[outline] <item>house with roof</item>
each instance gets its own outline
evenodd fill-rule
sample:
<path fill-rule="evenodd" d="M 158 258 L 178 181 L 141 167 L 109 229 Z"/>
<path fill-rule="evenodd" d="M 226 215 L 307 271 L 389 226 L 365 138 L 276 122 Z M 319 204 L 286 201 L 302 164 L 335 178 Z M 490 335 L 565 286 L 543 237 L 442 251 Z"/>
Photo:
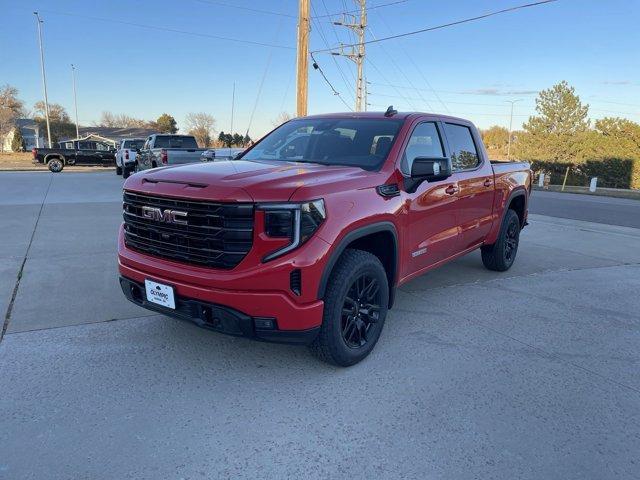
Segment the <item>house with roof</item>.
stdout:
<path fill-rule="evenodd" d="M 79 130 L 80 139 L 85 140 L 90 140 L 102 142 L 110 144 L 115 147 L 122 140 L 134 138 L 145 138 L 157 132 L 156 130 L 147 128 L 129 128 L 103 127 L 95 126 L 93 127 L 80 127 Z M 61 138 L 60 141 L 62 142 L 75 139 L 75 137 L 70 137 L 66 138 Z"/>
<path fill-rule="evenodd" d="M 46 134 L 33 119 L 24 118 L 20 118 L 15 120 L 15 127 L 7 134 L 0 138 L 0 151 L 12 151 L 12 143 L 16 129 L 19 128 L 24 140 L 26 151 L 36 148 L 45 147 L 45 136 Z"/>

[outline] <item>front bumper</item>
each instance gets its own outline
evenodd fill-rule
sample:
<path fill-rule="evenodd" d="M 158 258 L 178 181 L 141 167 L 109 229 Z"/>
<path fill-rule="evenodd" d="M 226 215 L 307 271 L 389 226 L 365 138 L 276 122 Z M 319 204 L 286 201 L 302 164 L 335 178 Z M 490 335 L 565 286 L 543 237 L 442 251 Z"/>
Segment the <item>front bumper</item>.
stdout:
<path fill-rule="evenodd" d="M 176 306 L 175 310 L 146 301 L 144 284 L 121 276 L 120 283 L 124 295 L 132 302 L 144 308 L 180 319 L 190 321 L 201 327 L 226 334 L 271 342 L 297 344 L 310 344 L 318 334 L 319 327 L 303 330 L 279 330 L 276 317 L 253 317 L 233 308 L 226 306 L 190 298 L 177 294 L 175 300 Z"/>

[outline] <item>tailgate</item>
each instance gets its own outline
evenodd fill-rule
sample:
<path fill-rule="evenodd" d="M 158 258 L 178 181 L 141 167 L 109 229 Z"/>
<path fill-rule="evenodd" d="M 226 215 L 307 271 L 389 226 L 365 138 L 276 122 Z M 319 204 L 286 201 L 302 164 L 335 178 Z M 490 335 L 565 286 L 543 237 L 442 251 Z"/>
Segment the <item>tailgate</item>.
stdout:
<path fill-rule="evenodd" d="M 170 165 L 175 165 L 199 162 L 201 161 L 201 155 L 204 150 L 202 149 L 167 149 L 168 163 Z"/>

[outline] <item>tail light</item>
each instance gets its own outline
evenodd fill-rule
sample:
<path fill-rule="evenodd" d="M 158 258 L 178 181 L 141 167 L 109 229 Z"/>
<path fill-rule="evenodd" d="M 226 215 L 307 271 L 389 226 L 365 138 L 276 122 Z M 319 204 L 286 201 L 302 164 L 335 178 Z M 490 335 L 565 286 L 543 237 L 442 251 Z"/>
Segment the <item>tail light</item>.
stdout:
<path fill-rule="evenodd" d="M 33 159 L 37 159 L 38 152 L 37 148 L 33 148 L 32 151 Z"/>
<path fill-rule="evenodd" d="M 166 165 L 168 163 L 168 159 L 167 150 L 163 149 L 162 149 L 160 154 L 161 158 L 161 162 Z"/>
<path fill-rule="evenodd" d="M 125 159 L 128 160 L 129 160 L 129 150 L 125 150 Z"/>

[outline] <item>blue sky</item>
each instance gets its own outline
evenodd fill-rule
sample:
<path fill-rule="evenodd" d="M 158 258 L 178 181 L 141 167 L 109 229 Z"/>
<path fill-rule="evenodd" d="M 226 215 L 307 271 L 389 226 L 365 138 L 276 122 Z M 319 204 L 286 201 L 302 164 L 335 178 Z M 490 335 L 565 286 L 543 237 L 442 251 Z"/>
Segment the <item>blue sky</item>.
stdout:
<path fill-rule="evenodd" d="M 207 111 L 217 119 L 217 130 L 229 130 L 232 86 L 236 83 L 235 131 L 246 131 L 255 104 L 256 110 L 249 134 L 255 137 L 268 131 L 280 111 L 295 112 L 295 52 L 297 0 L 262 1 L 240 0 L 116 0 L 108 1 L 56 0 L 0 0 L 0 84 L 14 84 L 29 107 L 42 97 L 34 9 L 43 17 L 49 101 L 63 104 L 70 114 L 73 110 L 70 63 L 77 65 L 79 123 L 89 126 L 104 110 L 150 119 L 168 111 L 183 125 L 187 112 Z M 522 99 L 515 107 L 514 128 L 518 128 L 533 111 L 535 92 L 566 79 L 591 108 L 590 117 L 621 116 L 640 122 L 640 0 L 561 0 L 555 3 L 526 9 L 462 25 L 368 46 L 365 72 L 368 82 L 370 110 L 380 110 L 391 104 L 402 110 L 436 111 L 471 118 L 480 128 L 495 124 L 509 125 L 509 100 Z M 370 10 L 368 39 L 420 29 L 520 4 L 526 0 L 410 0 L 396 5 Z M 319 53 L 315 56 L 329 79 L 347 103 L 352 107 L 355 66 L 347 59 Z M 318 72 L 310 69 L 309 114 L 346 110 L 345 105 L 332 93 Z M 312 25 L 310 50 L 326 49 L 322 34 L 331 46 L 351 40 L 346 29 L 333 26 L 328 18 L 318 18 Z M 310 0 L 318 16 L 354 8 L 353 0 Z M 195 36 L 94 19 L 87 16 L 191 32 L 205 36 Z M 235 38 L 291 48 L 266 47 L 212 38 L 205 35 Z M 229 5 L 280 12 L 288 16 L 266 14 L 235 8 Z M 391 0 L 368 0 L 371 8 Z M 264 87 L 256 106 L 257 92 L 264 75 Z"/>

